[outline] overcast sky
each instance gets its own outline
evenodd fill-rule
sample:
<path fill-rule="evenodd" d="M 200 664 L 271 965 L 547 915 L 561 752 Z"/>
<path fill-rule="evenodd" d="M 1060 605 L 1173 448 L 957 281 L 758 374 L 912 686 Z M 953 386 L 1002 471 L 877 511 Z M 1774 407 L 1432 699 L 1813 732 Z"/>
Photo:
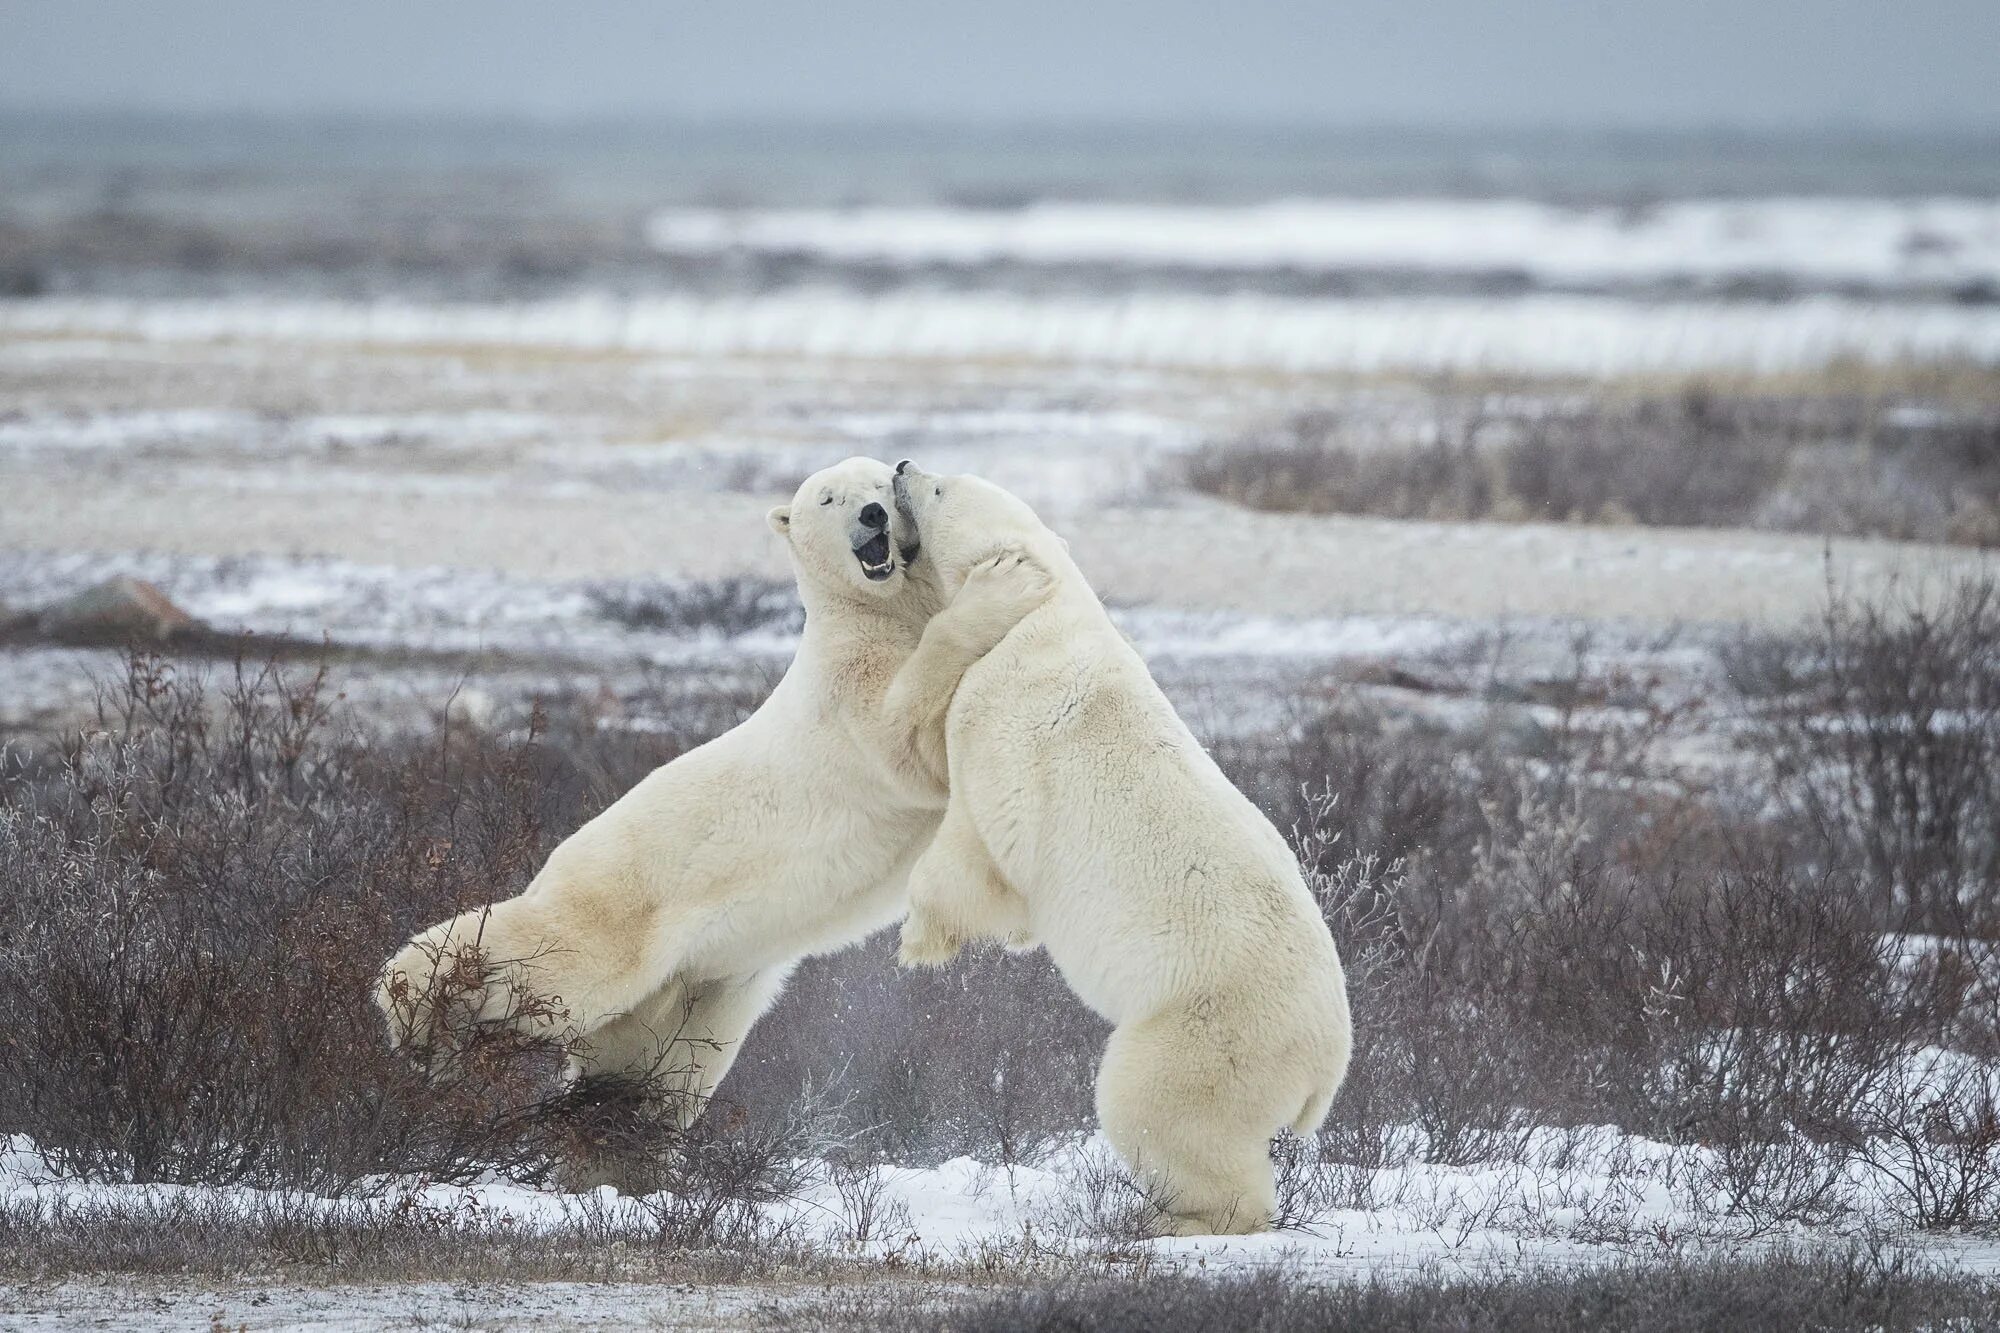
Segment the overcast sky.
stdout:
<path fill-rule="evenodd" d="M 25 0 L 0 0 L 0 105 L 195 110 L 446 112 L 572 116 L 664 113 L 708 117 L 947 117 L 954 120 L 1233 120 L 1343 124 L 2000 128 L 2000 0 L 1208 0 L 698 0 Z"/>

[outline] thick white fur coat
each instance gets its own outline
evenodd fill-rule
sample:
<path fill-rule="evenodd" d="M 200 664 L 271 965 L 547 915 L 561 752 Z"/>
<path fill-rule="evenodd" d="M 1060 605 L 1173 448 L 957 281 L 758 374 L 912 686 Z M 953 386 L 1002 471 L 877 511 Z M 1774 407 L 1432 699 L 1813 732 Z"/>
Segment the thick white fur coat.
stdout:
<path fill-rule="evenodd" d="M 976 596 L 943 617 L 937 585 L 900 554 L 888 577 L 867 577 L 854 549 L 874 530 L 858 516 L 891 500 L 887 465 L 857 458 L 809 477 L 790 506 L 772 511 L 772 523 L 790 549 L 807 615 L 798 656 L 766 702 L 740 726 L 662 766 L 561 844 L 521 895 L 471 910 L 422 932 L 386 965 L 377 997 L 396 1042 L 449 1053 L 479 1024 L 509 1024 L 567 1044 L 573 1075 L 674 1073 L 682 1118 L 696 1114 L 801 956 L 842 948 L 893 921 L 904 912 L 906 873 L 937 827 L 946 800 L 941 757 L 918 751 L 904 718 L 942 715 L 963 668 L 999 638 L 1023 609 Z"/>
<path fill-rule="evenodd" d="M 1184 725 L 1055 536 L 1019 501 L 979 479 L 913 476 L 898 485 L 944 583 L 997 547 L 1021 549 L 1050 576 L 1054 591 L 966 673 L 945 717 L 951 800 L 939 832 L 911 875 L 911 912 L 902 930 L 906 962 L 940 962 L 980 935 L 1044 946 L 1078 996 L 1115 1025 L 1099 1076 L 1101 1125 L 1178 1232 L 1238 1232 L 1267 1226 L 1275 1202 L 1268 1143 L 1278 1129 L 1316 1130 L 1344 1076 L 1352 1042 L 1344 976 L 1331 935 L 1284 838 L 1218 768 Z"/>

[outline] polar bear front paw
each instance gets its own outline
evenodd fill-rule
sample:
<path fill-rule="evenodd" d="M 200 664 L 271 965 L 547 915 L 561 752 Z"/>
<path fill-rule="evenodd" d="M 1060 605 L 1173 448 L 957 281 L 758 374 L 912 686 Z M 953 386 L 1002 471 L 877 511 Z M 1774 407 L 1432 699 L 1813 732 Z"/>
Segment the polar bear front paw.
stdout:
<path fill-rule="evenodd" d="M 955 617 L 961 619 L 983 655 L 1030 612 L 1047 600 L 1055 585 L 1049 572 L 1030 554 L 1020 547 L 1009 547 L 969 568 L 951 609 Z"/>
<path fill-rule="evenodd" d="M 916 911 L 906 918 L 900 930 L 898 960 L 900 965 L 907 968 L 944 966 L 955 960 L 962 948 L 962 941 L 957 935 L 942 928 L 928 914 Z"/>
<path fill-rule="evenodd" d="M 960 595 L 969 596 L 998 610 L 1005 609 L 1024 614 L 1045 600 L 1054 586 L 1052 577 L 1036 558 L 1023 548 L 1011 546 L 973 566 L 967 572 Z"/>

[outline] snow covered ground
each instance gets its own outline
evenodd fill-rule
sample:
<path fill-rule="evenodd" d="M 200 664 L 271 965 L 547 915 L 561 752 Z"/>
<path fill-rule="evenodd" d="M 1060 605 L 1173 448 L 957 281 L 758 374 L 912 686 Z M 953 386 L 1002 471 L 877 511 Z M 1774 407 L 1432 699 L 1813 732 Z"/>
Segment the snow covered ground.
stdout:
<path fill-rule="evenodd" d="M 757 623 L 690 631 L 617 614 L 617 606 L 723 578 L 785 586 L 790 569 L 761 516 L 811 470 L 854 452 L 982 473 L 1030 499 L 1070 539 L 1080 563 L 1179 700 L 1217 733 L 1270 724 L 1274 702 L 1389 662 L 1429 675 L 1495 635 L 1508 641 L 1522 671 L 1551 670 L 1581 624 L 1648 664 L 1660 634 L 1795 623 L 1815 613 L 1831 584 L 1859 596 L 2000 567 L 1996 552 L 1767 533 L 1394 520 L 1247 511 L 1186 489 L 1192 451 L 1336 402 L 1371 448 L 1416 448 L 1438 438 L 1437 403 L 1392 382 L 1334 386 L 1247 374 L 1188 375 L 1158 369 L 699 354 L 582 356 L 520 343 L 362 346 L 339 343 L 305 306 L 296 330 L 227 322 L 269 304 L 51 303 L 0 305 L 0 381 L 12 389 L 0 426 L 0 611 L 29 612 L 116 572 L 151 578 L 212 626 L 321 639 L 374 655 L 344 668 L 354 698 L 442 701 L 477 663 L 480 687 L 504 702 L 602 686 L 629 699 L 666 671 L 768 681 L 792 649 L 788 595 Z M 20 642 L 0 657 L 0 720 L 20 726 L 79 708 L 110 658 Z M 1451 409 L 1523 417 L 1576 409 L 1577 388 L 1522 386 Z M 59 325 L 61 310 L 95 310 L 109 321 L 103 338 L 5 325 L 8 318 Z M 176 311 L 226 317 L 195 339 L 144 331 Z"/>
<path fill-rule="evenodd" d="M 1956 360 L 2000 363 L 2000 305 L 1895 304 L 1831 294 L 1770 302 L 1725 302 L 1547 294 L 1502 298 L 1448 296 L 1320 299 L 1241 293 L 1136 292 L 1124 295 L 1038 295 L 999 290 L 943 290 L 914 285 L 873 296 L 828 286 L 728 297 L 587 295 L 499 304 L 299 300 L 263 297 L 147 301 L 58 297 L 0 302 L 0 334 L 137 337 L 158 341 L 264 340 L 381 345 L 485 345 L 680 356 L 957 359 L 1249 371 L 1471 373 L 1604 376 L 1652 373 L 1810 371 L 1842 363 Z"/>
<path fill-rule="evenodd" d="M 475 698 L 506 715 L 525 714 L 529 700 L 573 694 L 586 682 L 602 695 L 647 700 L 669 680 L 699 680 L 708 690 L 734 679 L 758 688 L 780 675 L 796 649 L 799 615 L 788 583 L 747 582 L 713 620 L 702 585 L 661 578 L 540 579 L 480 568 L 410 567 L 274 555 L 184 556 L 156 552 L 0 551 L 0 607 L 41 608 L 118 574 L 147 579 L 211 629 L 328 643 L 351 655 L 336 670 L 349 700 L 391 710 Z M 1209 736 L 1253 732 L 1281 724 L 1288 700 L 1327 681 L 1351 678 L 1390 662 L 1418 677 L 1457 682 L 1474 659 L 1510 677 L 1532 678 L 1563 671 L 1582 626 L 1573 620 L 1525 617 L 1497 624 L 1442 616 L 1369 614 L 1311 617 L 1121 605 L 1111 611 L 1170 691 Z M 10 692 L 0 704 L 0 726 L 85 707 L 99 682 L 119 678 L 122 659 L 114 652 L 46 646 L 0 654 Z M 1595 650 L 1686 682 L 1712 682 L 1718 673 L 1709 636 L 1612 625 L 1594 632 Z"/>
<path fill-rule="evenodd" d="M 1524 1133 L 1506 1162 L 1455 1167 L 1419 1163 L 1374 1171 L 1328 1164 L 1316 1199 L 1310 1179 L 1294 1173 L 1302 1213 L 1284 1228 L 1252 1237 L 1132 1240 L 1094 1199 L 1111 1158 L 1100 1140 L 1074 1144 L 1033 1165 L 1003 1165 L 960 1158 L 932 1167 L 883 1166 L 837 1181 L 822 1174 L 797 1197 L 766 1208 L 766 1223 L 790 1248 L 848 1266 L 844 1281 L 927 1278 L 934 1292 L 960 1287 L 971 1274 L 995 1277 L 1120 1272 L 1227 1274 L 1277 1267 L 1297 1281 L 1364 1278 L 1406 1279 L 1582 1267 L 1631 1260 L 1736 1256 L 1779 1247 L 1836 1250 L 1859 1236 L 1874 1236 L 1953 1272 L 2000 1273 L 2000 1244 L 1921 1236 L 1903 1229 L 1884 1194 L 1860 1167 L 1844 1188 L 1858 1210 L 1823 1226 L 1775 1225 L 1730 1213 L 1715 1155 L 1706 1149 L 1668 1146 L 1602 1129 Z M 508 1327 L 728 1326 L 753 1309 L 784 1304 L 811 1290 L 782 1280 L 688 1285 L 618 1282 L 535 1284 L 305 1283 L 246 1275 L 231 1282 L 46 1283 L 0 1293 L 0 1318 L 10 1327 L 51 1327 L 88 1309 L 101 1327 L 201 1326 L 218 1309 L 229 1327 L 362 1327 L 424 1318 Z M 492 1178 L 463 1187 L 389 1178 L 364 1197 L 329 1199 L 248 1189 L 125 1184 L 63 1177 L 18 1138 L 0 1156 L 0 1208 L 102 1216 L 169 1217 L 177 1207 L 244 1217 L 341 1218 L 351 1223 L 542 1238 L 547 1244 L 645 1245 L 659 1200 L 626 1198 L 608 1188 L 575 1196 Z"/>
<path fill-rule="evenodd" d="M 701 255 L 751 251 L 897 264 L 1082 263 L 1203 269 L 1372 270 L 1519 274 L 1544 285 L 1720 284 L 1744 278 L 1861 285 L 1881 290 L 1955 283 L 2000 283 L 2000 202 L 1983 198 L 1781 198 L 1674 199 L 1650 207 L 1564 206 L 1530 199 L 1370 198 L 1281 200 L 1248 205 L 1043 201 L 1012 209 L 865 206 L 843 209 L 674 208 L 654 213 L 646 234 L 664 252 Z"/>

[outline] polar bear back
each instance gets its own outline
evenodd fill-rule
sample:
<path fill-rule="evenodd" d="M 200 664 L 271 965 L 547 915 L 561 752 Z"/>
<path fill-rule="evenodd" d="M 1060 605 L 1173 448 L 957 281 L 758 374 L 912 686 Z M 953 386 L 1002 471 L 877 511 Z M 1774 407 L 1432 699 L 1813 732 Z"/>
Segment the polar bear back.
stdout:
<path fill-rule="evenodd" d="M 1278 1002 L 1344 1006 L 1344 978 L 1329 934 L 1287 843 L 1201 748 L 1065 555 L 1053 560 L 1060 590 L 966 675 L 947 721 L 953 803 L 964 801 L 999 872 L 1029 903 L 1031 926 L 1080 997 L 1114 1023 L 1191 995 L 1254 992 Z"/>
<path fill-rule="evenodd" d="M 826 716 L 826 688 L 820 680 L 830 627 L 818 626 L 765 704 L 737 727 L 656 770 L 555 849 L 524 895 L 562 904 L 562 913 L 632 922 L 625 938 L 666 973 L 694 965 L 703 976 L 734 976 L 804 952 L 842 947 L 891 922 L 902 909 L 902 877 L 940 819 L 937 805 L 912 800 L 885 780 L 874 757 L 853 746 Z"/>

